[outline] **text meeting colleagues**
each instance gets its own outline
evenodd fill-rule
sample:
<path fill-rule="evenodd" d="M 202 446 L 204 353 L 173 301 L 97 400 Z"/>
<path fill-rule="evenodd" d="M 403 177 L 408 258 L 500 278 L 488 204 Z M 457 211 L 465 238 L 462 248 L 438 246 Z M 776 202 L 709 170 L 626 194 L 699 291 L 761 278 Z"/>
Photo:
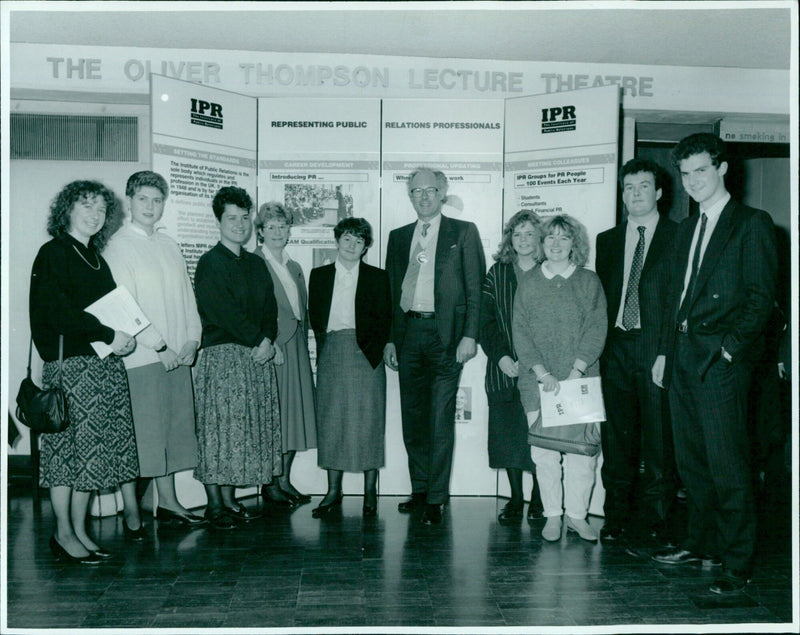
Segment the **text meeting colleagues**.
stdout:
<path fill-rule="evenodd" d="M 664 172 L 654 163 L 636 159 L 623 166 L 619 176 L 627 216 L 621 225 L 598 235 L 596 261 L 608 334 L 599 362 L 608 414 L 603 433 L 606 521 L 600 539 L 634 549 L 654 543 L 669 548 L 653 558 L 667 564 L 723 561 L 724 574 L 711 590 L 723 593 L 741 588 L 752 565 L 752 499 L 746 467 L 747 441 L 740 432 L 750 365 L 757 356 L 765 319 L 774 294 L 775 258 L 770 217 L 732 202 L 723 185 L 727 167 L 720 141 L 712 135 L 692 135 L 676 147 L 675 160 L 688 193 L 700 204 L 701 218 L 690 217 L 679 227 L 658 215 Z M 534 213 L 509 220 L 491 286 L 484 286 L 485 258 L 476 225 L 442 215 L 448 184 L 444 173 L 420 167 L 408 177 L 408 195 L 418 220 L 390 232 L 386 255 L 387 303 L 386 330 L 359 325 L 358 285 L 337 277 L 355 271 L 349 260 L 326 270 L 328 294 L 355 293 L 353 306 L 332 316 L 333 307 L 323 303 L 316 331 L 323 342 L 332 322 L 355 330 L 355 344 L 348 349 L 367 377 L 375 368 L 373 349 L 380 346 L 386 367 L 399 371 L 402 424 L 412 491 L 398 511 L 417 513 L 424 524 L 442 523 L 442 506 L 447 502 L 453 451 L 456 395 L 462 366 L 475 355 L 478 338 L 487 354 L 487 385 L 517 406 L 492 409 L 510 420 L 496 423 L 489 443 L 524 444 L 525 448 L 503 448 L 492 467 L 507 467 L 513 496 L 498 520 L 505 524 L 522 518 L 520 472 L 531 469 L 517 379 L 534 375 L 543 389 L 571 376 L 582 376 L 597 359 L 567 359 L 573 371 L 550 381 L 550 370 L 521 364 L 511 334 L 514 297 L 525 297 L 526 312 L 540 312 L 530 271 L 567 253 L 565 272 L 547 271 L 543 281 L 573 273 L 572 243 L 582 235 L 580 223 L 568 217 L 545 233 Z M 138 396 L 133 400 L 134 433 L 141 465 L 147 464 L 155 442 L 166 448 L 166 464 L 146 468 L 159 486 L 159 521 L 229 528 L 254 519 L 233 497 L 233 485 L 270 484 L 288 509 L 308 500 L 281 477 L 295 448 L 282 442 L 281 409 L 308 408 L 316 395 L 305 393 L 299 406 L 275 382 L 275 367 L 284 362 L 275 307 L 276 281 L 287 295 L 286 316 L 304 330 L 307 318 L 303 275 L 272 272 L 269 259 L 255 258 L 242 248 L 250 234 L 251 198 L 240 188 L 222 188 L 214 211 L 220 227 L 220 243 L 201 259 L 195 283 L 202 333 L 195 387 L 200 457 L 171 458 L 169 422 L 157 422 Z M 165 323 L 145 288 L 139 300 L 155 327 L 132 338 L 94 323 L 82 309 L 109 285 L 107 280 L 90 298 L 61 292 L 63 311 L 40 311 L 42 264 L 35 265 L 31 291 L 33 339 L 46 362 L 45 384 L 54 382 L 59 333 L 65 335 L 63 358 L 95 356 L 91 348 L 69 342 L 73 329 L 50 320 L 72 316 L 93 339 L 109 340 L 118 358 L 129 354 L 134 345 L 143 362 L 129 365 L 128 381 L 108 380 L 126 394 L 158 369 L 167 374 L 194 363 L 198 332 L 194 302 L 186 298 L 180 325 Z M 114 202 L 97 183 L 59 205 L 61 224 L 50 218 L 54 241 L 78 240 L 74 252 L 93 269 L 103 272 L 102 240 Z M 126 193 L 131 217 L 112 242 L 112 272 L 130 260 L 130 277 L 144 264 L 131 250 L 162 235 L 153 229 L 163 212 L 167 184 L 154 173 L 139 173 Z M 76 464 L 72 474 L 55 483 L 45 471 L 42 483 L 55 487 L 52 498 L 59 524 L 53 551 L 88 564 L 102 559 L 102 551 L 75 522 L 83 505 L 82 492 L 95 487 Z M 376 462 L 329 462 L 329 493 L 321 505 L 326 512 L 341 499 L 340 470 L 365 471 L 365 514 L 375 510 L 375 473 L 383 464 L 379 447 Z M 169 474 L 194 465 L 210 496 L 205 519 L 187 512 L 176 499 Z M 689 538 L 682 548 L 671 547 L 664 529 L 675 486 L 673 460 L 689 495 Z M 358 227 L 338 227 L 339 261 L 343 239 L 357 243 L 353 258 L 363 258 L 372 231 L 362 218 Z M 696 431 L 732 424 L 729 447 L 706 447 Z M 222 413 L 212 396 L 225 388 L 248 412 Z M 255 465 L 238 465 L 239 450 L 255 435 L 261 440 Z M 138 508 L 126 509 L 126 535 L 140 540 Z M 733 509 L 731 517 L 711 528 L 718 495 Z M 242 372 L 214 388 L 214 376 L 234 366 Z M 130 470 L 121 467 L 102 482 L 130 482 Z M 63 437 L 76 453 L 81 423 Z M 375 415 L 378 444 L 383 444 L 383 413 Z M 567 235 L 567 248 L 552 246 L 552 235 Z M 594 532 L 578 523 L 579 535 L 594 542 Z M 708 489 L 719 479 L 728 485 L 722 495 Z M 233 286 L 218 277 L 224 271 L 242 282 Z M 214 358 L 221 351 L 236 355 L 237 363 Z M 532 501 L 530 521 L 540 516 L 540 501 Z M 337 425 L 345 433 L 353 416 L 350 411 Z M 327 439 L 319 415 L 315 423 L 318 438 Z M 264 220 L 265 225 L 289 221 L 280 215 Z M 495 303 L 495 332 L 486 326 Z M 163 240 L 165 259 L 176 245 Z M 81 399 L 67 381 L 68 399 Z M 724 405 L 730 409 L 721 422 L 717 411 Z M 699 465 L 693 460 L 699 451 L 707 457 Z M 278 264 L 288 265 L 280 248 Z M 171 284 L 182 289 L 179 274 Z M 375 395 L 384 384 L 376 378 Z M 643 458 L 646 472 L 637 474 Z"/>

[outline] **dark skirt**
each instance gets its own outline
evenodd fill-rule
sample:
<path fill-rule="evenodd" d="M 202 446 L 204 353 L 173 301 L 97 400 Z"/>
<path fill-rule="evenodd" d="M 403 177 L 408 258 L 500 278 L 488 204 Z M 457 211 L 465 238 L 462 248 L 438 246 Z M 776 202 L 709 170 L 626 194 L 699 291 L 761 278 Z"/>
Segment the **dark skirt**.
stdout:
<path fill-rule="evenodd" d="M 299 326 L 294 335 L 283 347 L 285 360 L 283 364 L 275 366 L 278 385 L 282 434 L 282 449 L 284 453 L 291 451 L 302 451 L 317 447 L 315 404 L 315 392 L 307 345 L 306 334 Z"/>
<path fill-rule="evenodd" d="M 317 376 L 317 393 L 318 415 L 317 419 L 318 463 L 320 468 L 355 472 L 384 467 L 386 384 L 385 371 L 382 362 L 374 370 L 358 346 L 354 329 L 327 332 L 323 349 L 318 359 Z"/>
<path fill-rule="evenodd" d="M 88 491 L 116 486 L 136 478 L 139 471 L 127 378 L 122 360 L 114 354 L 102 360 L 96 356 L 77 356 L 63 360 L 63 386 L 66 393 L 70 425 L 63 433 L 41 435 L 41 456 L 40 483 L 41 487 L 68 486 L 80 491 Z M 48 387 L 58 385 L 58 362 L 46 362 L 43 368 L 43 386 Z"/>
<path fill-rule="evenodd" d="M 281 430 L 276 378 L 272 361 L 261 367 L 252 360 L 250 347 L 229 343 L 209 347 L 202 350 L 197 365 L 195 384 L 196 432 L 198 448 L 198 461 L 194 473 L 196 479 L 205 484 L 245 486 L 268 483 L 282 471 Z"/>
<path fill-rule="evenodd" d="M 531 457 L 530 447 L 527 440 L 528 432 L 527 418 L 520 400 L 519 392 L 515 389 L 513 393 L 513 398 L 509 401 L 490 403 L 489 410 L 488 437 L 488 444 L 489 466 L 494 469 L 514 468 L 526 471 L 533 471 L 534 467 Z"/>
<path fill-rule="evenodd" d="M 168 373 L 160 362 L 127 369 L 141 477 L 158 477 L 193 468 L 196 464 L 195 416 L 191 369 L 187 366 L 180 366 Z"/>

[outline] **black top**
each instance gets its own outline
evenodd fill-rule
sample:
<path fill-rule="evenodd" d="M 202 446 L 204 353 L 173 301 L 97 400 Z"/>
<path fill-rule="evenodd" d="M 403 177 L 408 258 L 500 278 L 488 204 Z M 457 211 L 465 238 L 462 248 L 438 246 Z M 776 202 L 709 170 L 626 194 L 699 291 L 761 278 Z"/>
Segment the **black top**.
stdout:
<path fill-rule="evenodd" d="M 195 274 L 195 294 L 203 328 L 202 348 L 227 343 L 234 343 L 250 347 L 257 347 L 265 337 L 274 342 L 277 332 L 277 305 L 275 300 L 272 280 L 261 258 L 243 249 L 238 256 L 220 243 L 199 258 Z"/>
<path fill-rule="evenodd" d="M 83 309 L 114 289 L 116 285 L 106 261 L 91 247 L 86 247 L 68 234 L 48 241 L 40 249 L 32 267 L 29 303 L 32 338 L 43 361 L 53 361 L 58 359 L 58 346 L 59 334 L 64 334 L 64 358 L 96 354 L 89 342 L 100 341 L 110 345 L 113 340 L 114 330 L 101 324 L 98 319 Z"/>

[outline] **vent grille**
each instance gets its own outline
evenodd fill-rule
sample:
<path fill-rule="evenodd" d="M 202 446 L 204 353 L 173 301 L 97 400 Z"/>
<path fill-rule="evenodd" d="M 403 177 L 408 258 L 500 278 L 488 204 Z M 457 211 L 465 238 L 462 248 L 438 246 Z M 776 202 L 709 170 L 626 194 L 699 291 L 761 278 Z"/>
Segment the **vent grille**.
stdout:
<path fill-rule="evenodd" d="M 11 113 L 10 143 L 11 159 L 40 160 L 87 161 L 138 161 L 138 119 L 134 116 L 96 116 Z"/>

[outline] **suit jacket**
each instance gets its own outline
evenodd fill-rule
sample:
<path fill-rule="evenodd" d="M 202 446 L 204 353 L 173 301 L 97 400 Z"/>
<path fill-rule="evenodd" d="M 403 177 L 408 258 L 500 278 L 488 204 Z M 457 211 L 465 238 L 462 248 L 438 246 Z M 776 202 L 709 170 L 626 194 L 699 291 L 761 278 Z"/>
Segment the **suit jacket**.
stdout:
<path fill-rule="evenodd" d="M 657 356 L 669 279 L 669 265 L 673 250 L 674 239 L 678 224 L 661 216 L 656 225 L 643 266 L 639 282 L 639 299 L 642 345 L 642 350 L 648 363 L 652 364 Z M 623 298 L 623 291 L 625 259 L 625 243 L 628 221 L 598 234 L 596 244 L 596 272 L 600 278 L 607 300 L 609 333 L 613 330 Z"/>
<path fill-rule="evenodd" d="M 733 363 L 757 360 L 763 345 L 763 331 L 773 307 L 777 274 L 777 250 L 773 222 L 766 212 L 745 206 L 732 198 L 724 208 L 709 241 L 698 272 L 693 295 L 688 308 L 688 335 L 696 358 L 698 375 L 703 378 L 712 364 L 720 358 L 722 346 L 733 357 Z M 670 292 L 658 352 L 666 356 L 664 381 L 668 383 L 671 372 L 676 333 L 676 320 L 694 232 L 700 218 L 699 214 L 683 220 L 677 231 L 671 266 Z"/>
<path fill-rule="evenodd" d="M 369 265 L 361 261 L 359 265 L 359 271 L 355 299 L 356 337 L 358 345 L 374 369 L 382 362 L 384 348 L 389 339 L 391 324 L 391 309 L 388 277 L 384 270 Z M 321 352 L 324 346 L 335 278 L 335 263 L 312 269 L 309 281 L 309 315 L 317 346 L 317 357 Z"/>
<path fill-rule="evenodd" d="M 486 269 L 483 248 L 477 228 L 473 223 L 442 216 L 437 242 L 434 275 L 434 306 L 437 329 L 443 345 L 448 349 L 456 347 L 462 337 L 471 337 L 477 341 L 479 336 L 479 318 L 482 283 Z M 412 239 L 416 222 L 390 231 L 387 248 L 386 269 L 389 277 L 393 315 L 391 340 L 399 352 L 405 335 L 407 318 L 400 306 L 403 280 L 407 270 Z"/>
<path fill-rule="evenodd" d="M 300 310 L 303 318 L 302 322 L 298 322 L 294 315 L 283 285 L 280 279 L 270 263 L 264 255 L 262 248 L 257 248 L 254 253 L 258 254 L 264 261 L 273 283 L 275 297 L 278 309 L 278 332 L 275 343 L 281 346 L 285 345 L 294 335 L 300 325 L 301 326 L 303 337 L 307 337 L 309 325 L 307 305 L 308 301 L 304 275 L 302 269 L 298 263 L 292 260 L 287 261 L 287 266 L 293 278 L 298 289 Z"/>

